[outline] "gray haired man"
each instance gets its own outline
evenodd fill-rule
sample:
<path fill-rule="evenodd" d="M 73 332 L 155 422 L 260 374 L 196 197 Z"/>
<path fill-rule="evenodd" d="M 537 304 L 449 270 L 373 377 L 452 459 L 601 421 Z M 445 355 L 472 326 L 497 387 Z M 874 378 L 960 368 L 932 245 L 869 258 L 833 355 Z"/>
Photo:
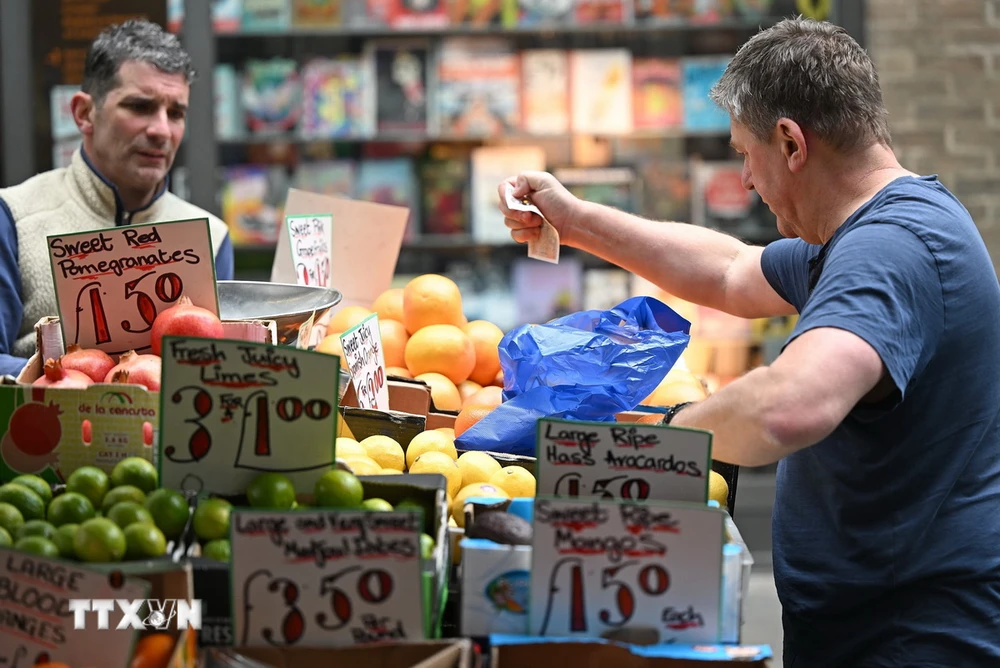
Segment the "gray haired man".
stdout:
<path fill-rule="evenodd" d="M 16 186 L 0 190 L 0 304 L 0 374 L 18 374 L 34 350 L 33 326 L 40 318 L 58 314 L 45 236 L 126 225 L 198 218 L 209 218 L 218 279 L 233 278 L 233 250 L 224 221 L 168 192 L 168 176 L 184 134 L 190 87 L 195 77 L 191 62 L 175 36 L 147 21 L 133 20 L 104 29 L 88 50 L 81 90 L 72 97 L 72 114 L 83 139 L 69 166 L 39 174 Z"/>

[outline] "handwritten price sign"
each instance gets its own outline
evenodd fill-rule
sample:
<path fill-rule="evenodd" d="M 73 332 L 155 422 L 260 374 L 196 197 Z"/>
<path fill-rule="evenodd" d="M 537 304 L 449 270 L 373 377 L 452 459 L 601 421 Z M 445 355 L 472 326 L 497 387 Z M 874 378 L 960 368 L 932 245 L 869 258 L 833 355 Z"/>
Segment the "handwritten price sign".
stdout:
<path fill-rule="evenodd" d="M 331 232 L 333 225 L 331 215 L 298 215 L 286 217 L 291 252 L 297 280 L 300 285 L 325 287 L 329 286 L 331 270 L 330 252 Z"/>
<path fill-rule="evenodd" d="M 644 643 L 717 643 L 719 635 L 722 553 L 725 517 L 720 509 L 683 504 L 638 504 L 622 502 L 576 501 L 538 498 L 534 505 L 530 624 L 531 633 L 543 636 L 603 636 L 611 632 L 626 632 L 641 636 Z"/>
<path fill-rule="evenodd" d="M 233 510 L 231 519 L 232 573 L 232 604 L 235 638 L 243 646 L 312 647 L 335 647 L 389 640 L 400 641 L 424 639 L 420 542 L 423 514 L 419 511 L 383 512 L 353 511 L 280 512 Z"/>
<path fill-rule="evenodd" d="M 149 584 L 142 580 L 110 577 L 106 574 L 76 567 L 65 561 L 48 559 L 8 548 L 0 548 L 0 597 L 3 601 L 0 616 L 0 666 L 7 668 L 29 668 L 37 663 L 56 662 L 84 666 L 125 666 L 129 664 L 136 632 L 129 623 L 118 629 L 124 617 L 122 610 L 117 607 L 105 613 L 103 625 L 98 612 L 76 613 L 70 610 L 69 601 L 75 599 L 145 600 L 148 596 Z M 74 629 L 74 619 L 77 614 L 84 614 L 85 629 Z"/>
<path fill-rule="evenodd" d="M 569 498 L 594 497 L 607 500 L 650 500 L 706 503 L 708 496 L 708 474 L 711 469 L 712 433 L 707 431 L 659 425 L 583 422 L 541 418 L 538 422 L 538 494 Z"/>
<path fill-rule="evenodd" d="M 114 356 L 132 350 L 142 352 L 150 349 L 150 330 L 159 312 L 173 305 L 183 296 L 190 298 L 194 304 L 218 314 L 213 247 L 207 218 L 145 225 L 133 225 L 65 235 L 54 235 L 47 238 L 63 336 L 67 344 L 76 343 L 85 348 L 98 348 Z"/>
<path fill-rule="evenodd" d="M 250 481 L 261 472 L 287 473 L 299 491 L 312 491 L 315 481 L 334 465 L 333 447 L 336 433 L 339 357 L 287 347 L 236 341 L 165 337 L 162 356 L 160 471 L 162 486 L 200 492 L 234 495 L 243 493 Z"/>
<path fill-rule="evenodd" d="M 351 372 L 360 408 L 380 410 L 389 410 L 389 395 L 386 380 L 384 354 L 380 337 L 377 314 L 372 314 L 356 326 L 341 335 L 341 344 Z"/>

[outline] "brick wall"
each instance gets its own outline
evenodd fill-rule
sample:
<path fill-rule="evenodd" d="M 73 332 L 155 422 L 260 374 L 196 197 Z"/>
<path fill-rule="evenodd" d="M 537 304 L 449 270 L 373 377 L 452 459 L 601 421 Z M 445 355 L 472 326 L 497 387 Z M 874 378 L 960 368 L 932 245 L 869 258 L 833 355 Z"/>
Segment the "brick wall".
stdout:
<path fill-rule="evenodd" d="M 878 68 L 888 110 L 895 151 L 903 166 L 918 173 L 936 173 L 969 210 L 979 226 L 996 265 L 1000 268 L 1000 0 L 866 0 L 868 49 Z"/>

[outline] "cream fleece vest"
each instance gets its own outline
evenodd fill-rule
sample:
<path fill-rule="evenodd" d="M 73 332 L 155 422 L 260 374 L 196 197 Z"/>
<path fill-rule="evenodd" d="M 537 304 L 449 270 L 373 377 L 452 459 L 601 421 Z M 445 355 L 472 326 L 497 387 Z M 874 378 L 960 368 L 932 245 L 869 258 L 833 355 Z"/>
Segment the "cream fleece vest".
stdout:
<path fill-rule="evenodd" d="M 16 186 L 0 190 L 0 197 L 10 209 L 16 227 L 22 298 L 24 309 L 18 337 L 11 354 L 21 357 L 31 357 L 36 347 L 34 326 L 42 317 L 59 315 L 46 240 L 46 236 L 115 227 L 118 215 L 122 216 L 122 224 L 141 224 L 208 217 L 214 250 L 216 255 L 228 232 L 228 228 L 222 220 L 168 192 L 161 193 L 147 208 L 128 214 L 119 204 L 116 191 L 91 167 L 77 148 L 69 167 L 52 170 L 35 176 Z"/>

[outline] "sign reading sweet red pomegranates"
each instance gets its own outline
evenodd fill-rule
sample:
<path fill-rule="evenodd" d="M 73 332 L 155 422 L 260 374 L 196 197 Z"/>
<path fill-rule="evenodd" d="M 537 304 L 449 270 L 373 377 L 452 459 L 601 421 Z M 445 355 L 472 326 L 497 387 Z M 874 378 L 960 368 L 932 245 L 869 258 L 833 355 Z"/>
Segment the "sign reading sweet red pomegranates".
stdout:
<path fill-rule="evenodd" d="M 194 305 L 218 315 L 219 310 L 216 286 L 213 248 L 208 219 L 190 220 L 128 226 L 47 237 L 63 339 L 66 345 L 77 344 L 84 348 L 97 348 L 114 356 L 133 350 L 140 353 L 150 352 L 154 321 L 159 313 L 186 298 Z"/>

